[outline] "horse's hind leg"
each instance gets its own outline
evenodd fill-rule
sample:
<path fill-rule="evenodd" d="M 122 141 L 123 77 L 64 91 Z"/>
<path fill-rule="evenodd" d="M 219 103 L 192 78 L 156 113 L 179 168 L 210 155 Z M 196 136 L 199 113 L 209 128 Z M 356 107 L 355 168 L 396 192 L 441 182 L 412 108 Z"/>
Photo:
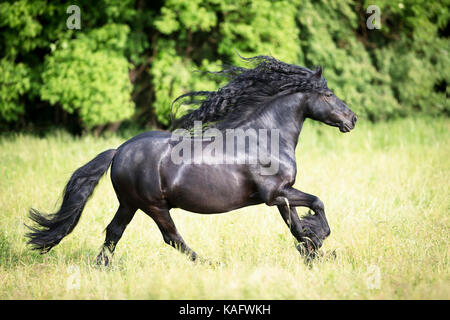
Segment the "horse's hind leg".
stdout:
<path fill-rule="evenodd" d="M 125 229 L 134 216 L 136 209 L 128 205 L 121 203 L 113 219 L 107 227 L 106 230 L 106 236 L 104 244 L 102 249 L 96 259 L 96 263 L 99 265 L 103 265 L 107 266 L 109 265 L 116 246 L 118 242 L 122 236 Z"/>
<path fill-rule="evenodd" d="M 191 249 L 187 245 L 179 233 L 173 221 L 167 208 L 159 208 L 152 206 L 153 207 L 143 210 L 143 211 L 149 215 L 156 223 L 162 234 L 164 241 L 171 246 L 185 254 L 193 261 L 197 260 L 198 258 L 197 254 Z"/>

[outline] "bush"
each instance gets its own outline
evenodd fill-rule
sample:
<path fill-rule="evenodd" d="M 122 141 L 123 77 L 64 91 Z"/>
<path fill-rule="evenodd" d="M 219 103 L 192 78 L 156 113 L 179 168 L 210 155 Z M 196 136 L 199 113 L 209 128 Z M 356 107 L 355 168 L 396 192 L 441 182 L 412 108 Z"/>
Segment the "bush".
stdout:
<path fill-rule="evenodd" d="M 62 108 L 70 113 L 77 112 L 82 122 L 87 129 L 97 125 L 114 122 L 131 117 L 134 111 L 134 105 L 130 98 L 132 86 L 129 80 L 128 72 L 129 64 L 123 54 L 129 29 L 127 25 L 118 25 L 110 24 L 86 34 L 81 34 L 73 40 L 61 42 L 58 46 L 53 46 L 53 52 L 46 57 L 45 68 L 42 75 L 43 83 L 40 92 L 42 99 L 48 101 L 52 104 L 61 104 Z"/>
<path fill-rule="evenodd" d="M 18 120 L 18 116 L 24 113 L 24 106 L 20 101 L 20 96 L 26 92 L 30 87 L 29 69 L 22 63 L 16 64 L 11 62 L 6 59 L 2 59 L 0 62 L 0 119 L 10 122 Z"/>

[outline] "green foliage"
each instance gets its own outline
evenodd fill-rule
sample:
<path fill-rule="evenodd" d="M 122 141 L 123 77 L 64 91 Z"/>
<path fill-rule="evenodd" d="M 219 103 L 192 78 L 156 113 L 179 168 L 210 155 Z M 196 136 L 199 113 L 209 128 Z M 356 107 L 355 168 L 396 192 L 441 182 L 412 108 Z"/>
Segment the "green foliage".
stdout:
<path fill-rule="evenodd" d="M 192 61 L 187 60 L 183 61 L 181 57 L 177 55 L 174 47 L 174 43 L 170 41 L 163 41 L 157 46 L 162 50 L 158 50 L 158 54 L 155 58 L 151 71 L 155 93 L 155 101 L 153 105 L 158 121 L 164 125 L 170 125 L 170 109 L 172 101 L 175 97 L 192 90 L 215 90 L 217 86 L 215 81 L 207 79 L 204 74 L 193 72 L 199 69 Z M 211 70 L 211 64 L 206 58 L 202 62 L 202 69 L 207 70 Z"/>
<path fill-rule="evenodd" d="M 218 70 L 222 64 L 231 63 L 246 66 L 235 51 L 246 57 L 256 55 L 271 55 L 279 59 L 311 68 L 321 64 L 330 87 L 360 116 L 375 121 L 418 113 L 449 116 L 450 112 L 449 94 L 450 90 L 450 42 L 447 35 L 450 15 L 450 0 L 440 2 L 417 0 L 395 1 L 380 0 L 376 2 L 381 14 L 381 29 L 368 30 L 366 8 L 373 3 L 367 0 L 345 0 L 337 2 L 332 0 L 168 0 L 161 2 L 149 2 L 130 0 L 100 0 L 94 8 L 91 1 L 81 0 L 74 2 L 81 7 L 81 30 L 68 30 L 66 26 L 68 4 L 38 0 L 3 1 L 0 6 L 0 122 L 13 123 L 34 120 L 27 118 L 27 112 L 45 104 L 76 114 L 83 126 L 87 128 L 128 119 L 134 114 L 134 121 L 143 124 L 155 117 L 157 123 L 165 127 L 170 124 L 170 103 L 180 94 L 193 90 L 216 90 L 222 80 L 193 71 Z"/>
<path fill-rule="evenodd" d="M 221 3 L 221 10 L 224 16 L 224 20 L 220 26 L 220 33 L 222 40 L 218 46 L 218 52 L 234 62 L 236 64 L 243 64 L 240 59 L 235 53 L 235 49 L 245 56 L 258 55 L 271 55 L 281 60 L 294 63 L 302 63 L 302 52 L 299 43 L 299 31 L 296 22 L 299 1 L 272 1 L 268 0 L 254 1 L 243 0 L 239 1 L 228 0 Z"/>
<path fill-rule="evenodd" d="M 20 101 L 20 96 L 28 90 L 30 86 L 29 71 L 23 63 L 15 64 L 3 58 L 0 62 L 0 119 L 3 119 L 8 122 L 17 120 L 19 115 L 24 112 L 24 107 Z"/>
<path fill-rule="evenodd" d="M 391 78 L 391 87 L 405 114 L 416 110 L 435 115 L 450 114 L 450 104 L 448 98 L 450 83 L 450 41 L 444 36 L 444 31 L 448 26 L 450 15 L 450 0 L 440 2 L 409 0 L 392 4 L 388 1 L 379 2 L 380 8 L 387 16 L 385 24 L 378 34 L 373 34 L 372 41 L 380 47 L 374 50 L 375 64 L 380 70 Z"/>
<path fill-rule="evenodd" d="M 52 104 L 60 103 L 63 109 L 71 113 L 77 111 L 82 121 L 87 128 L 128 118 L 133 114 L 134 106 L 130 98 L 132 87 L 128 77 L 128 63 L 123 54 L 129 29 L 127 25 L 118 25 L 110 24 L 86 34 L 81 34 L 71 41 L 64 41 L 56 46 L 52 47 L 53 51 L 45 60 L 45 69 L 42 75 L 43 83 L 40 93 L 43 100 L 47 100 Z"/>
<path fill-rule="evenodd" d="M 217 24 L 216 9 L 219 1 L 205 1 L 199 0 L 191 1 L 169 0 L 161 10 L 161 15 L 155 20 L 154 25 L 157 31 L 164 35 L 154 44 L 157 54 L 154 58 L 151 70 L 152 82 L 155 93 L 155 100 L 153 105 L 158 121 L 164 125 L 169 125 L 170 119 L 170 109 L 172 100 L 176 97 L 191 90 L 215 90 L 217 86 L 215 82 L 196 70 L 210 70 L 216 64 L 221 64 L 220 60 L 211 61 L 214 53 L 207 54 L 210 49 L 194 48 L 193 38 L 198 36 L 203 41 Z M 196 57 L 198 61 L 193 61 Z"/>
<path fill-rule="evenodd" d="M 324 75 L 328 82 L 329 87 L 351 107 L 357 114 L 378 119 L 398 113 L 401 109 L 393 94 L 389 75 L 378 71 L 372 63 L 370 53 L 364 46 L 364 44 L 355 37 L 354 32 L 358 25 L 358 15 L 352 7 L 352 1 L 344 1 L 337 3 L 333 1 L 323 1 L 319 2 L 304 2 L 299 11 L 298 21 L 301 27 L 302 40 L 302 48 L 305 52 L 305 64 L 310 66 L 323 65 L 325 70 Z"/>
<path fill-rule="evenodd" d="M 15 57 L 22 51 L 29 52 L 42 44 L 43 40 L 39 35 L 40 35 L 44 27 L 33 17 L 43 14 L 45 10 L 46 2 L 44 1 L 35 1 L 31 2 L 26 0 L 11 2 L 4 2 L 0 4 L 0 26 L 7 27 L 13 32 L 2 32 L 2 39 L 5 44 L 6 49 L 4 53 L 7 57 Z"/>
<path fill-rule="evenodd" d="M 213 0 L 203 1 L 199 0 L 193 1 L 169 0 L 161 10 L 161 15 L 155 22 L 155 28 L 165 36 L 156 43 L 157 53 L 151 71 L 155 93 L 155 101 L 153 106 L 159 122 L 165 125 L 169 123 L 170 103 L 176 96 L 191 90 L 215 90 L 219 84 L 218 79 L 212 79 L 201 73 L 194 73 L 195 70 L 217 70 L 222 63 L 246 64 L 236 55 L 236 51 L 245 56 L 264 54 L 269 54 L 287 61 L 295 62 L 301 54 L 301 49 L 298 43 L 298 29 L 296 23 L 296 5 L 298 1 L 279 1 L 275 2 L 267 0 L 255 1 L 235 1 L 231 0 L 221 1 Z"/>

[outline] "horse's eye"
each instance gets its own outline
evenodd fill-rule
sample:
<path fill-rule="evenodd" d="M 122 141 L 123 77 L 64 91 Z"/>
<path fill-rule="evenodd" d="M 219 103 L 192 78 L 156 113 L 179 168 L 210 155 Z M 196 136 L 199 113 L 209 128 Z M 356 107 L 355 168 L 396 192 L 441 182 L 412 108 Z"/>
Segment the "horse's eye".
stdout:
<path fill-rule="evenodd" d="M 325 96 L 328 98 L 330 98 L 333 94 L 331 92 L 327 92 L 326 94 L 325 92 Z"/>

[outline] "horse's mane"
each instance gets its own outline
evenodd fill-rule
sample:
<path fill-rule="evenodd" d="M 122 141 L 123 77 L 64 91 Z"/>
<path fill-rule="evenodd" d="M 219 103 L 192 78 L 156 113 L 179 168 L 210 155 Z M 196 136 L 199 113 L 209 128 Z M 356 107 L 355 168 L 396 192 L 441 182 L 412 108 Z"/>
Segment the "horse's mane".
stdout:
<path fill-rule="evenodd" d="M 250 115 L 276 96 L 287 95 L 297 92 L 324 92 L 327 88 L 326 80 L 321 75 L 321 67 L 315 71 L 302 67 L 285 63 L 269 56 L 258 56 L 250 58 L 241 58 L 249 62 L 254 63 L 254 67 L 249 69 L 235 66 L 228 67 L 221 71 L 209 73 L 230 78 L 228 83 L 216 91 L 199 91 L 183 94 L 174 100 L 171 107 L 172 129 L 180 128 L 189 129 L 193 127 L 195 121 L 200 121 L 209 127 L 215 127 L 219 129 L 235 128 L 244 122 L 248 121 Z M 173 113 L 173 105 L 181 100 L 184 105 L 199 105 L 198 109 L 194 109 L 175 121 Z"/>

